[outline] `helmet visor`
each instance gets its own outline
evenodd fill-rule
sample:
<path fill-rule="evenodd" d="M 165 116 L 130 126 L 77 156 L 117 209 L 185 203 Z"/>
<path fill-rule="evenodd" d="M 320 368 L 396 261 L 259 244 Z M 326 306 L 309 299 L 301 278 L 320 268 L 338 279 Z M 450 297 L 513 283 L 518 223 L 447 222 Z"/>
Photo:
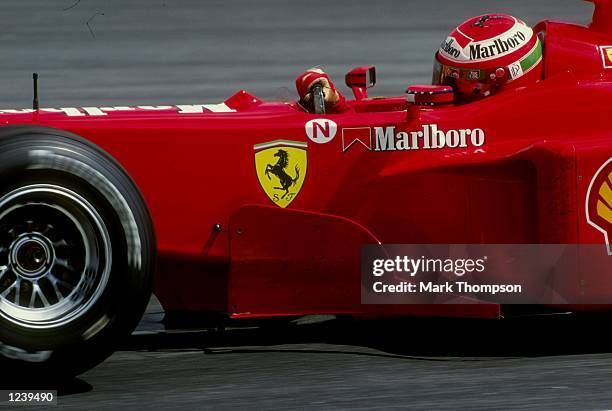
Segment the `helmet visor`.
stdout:
<path fill-rule="evenodd" d="M 435 85 L 447 85 L 453 87 L 456 93 L 460 94 L 463 98 L 478 98 L 487 96 L 509 80 L 509 73 L 507 69 L 503 67 L 490 69 L 482 69 L 460 68 L 444 65 L 435 58 L 434 71 L 432 83 Z"/>

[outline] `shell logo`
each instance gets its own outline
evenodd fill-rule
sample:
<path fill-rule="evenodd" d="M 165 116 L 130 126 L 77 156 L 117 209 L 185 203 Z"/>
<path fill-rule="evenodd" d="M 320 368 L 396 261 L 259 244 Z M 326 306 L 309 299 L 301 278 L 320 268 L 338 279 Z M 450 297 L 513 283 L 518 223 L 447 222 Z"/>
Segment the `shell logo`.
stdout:
<path fill-rule="evenodd" d="M 592 179 L 587 192 L 586 207 L 587 220 L 589 224 L 598 230 L 603 233 L 607 247 L 608 254 L 612 256 L 612 246 L 611 242 L 612 238 L 612 157 L 602 165 Z"/>

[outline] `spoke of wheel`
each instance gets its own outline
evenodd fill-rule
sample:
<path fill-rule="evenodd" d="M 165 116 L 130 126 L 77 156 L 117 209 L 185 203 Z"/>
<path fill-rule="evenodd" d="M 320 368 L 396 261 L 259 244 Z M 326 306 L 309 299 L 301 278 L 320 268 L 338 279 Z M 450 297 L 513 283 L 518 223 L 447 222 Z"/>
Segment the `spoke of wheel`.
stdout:
<path fill-rule="evenodd" d="M 16 284 L 16 282 L 14 282 L 11 286 L 6 288 L 0 295 L 1 298 L 6 298 L 7 295 L 15 288 Z"/>
<path fill-rule="evenodd" d="M 55 248 L 60 247 L 68 246 L 68 244 L 65 239 L 62 239 L 57 241 L 52 243 L 52 244 Z"/>
<path fill-rule="evenodd" d="M 50 281 L 55 292 L 58 302 L 62 300 L 64 297 L 57 286 L 57 285 L 56 281 Z"/>
<path fill-rule="evenodd" d="M 21 283 L 21 279 L 19 278 L 17 278 L 13 286 L 15 287 L 15 303 L 16 305 L 20 305 L 20 299 Z"/>
<path fill-rule="evenodd" d="M 8 271 L 8 267 L 7 265 L 4 265 L 0 266 L 0 281 L 2 280 L 4 276 Z"/>
<path fill-rule="evenodd" d="M 48 232 L 53 230 L 55 227 L 53 225 L 49 224 L 47 224 L 45 228 L 41 233 L 44 234 L 48 233 Z"/>
<path fill-rule="evenodd" d="M 38 285 L 37 284 L 33 284 L 32 292 L 28 306 L 30 308 L 34 308 L 36 297 Z"/>
<path fill-rule="evenodd" d="M 70 265 L 66 259 L 59 259 L 59 258 L 55 260 L 55 264 L 63 267 L 72 272 L 74 272 L 75 271 L 73 267 Z"/>
<path fill-rule="evenodd" d="M 34 221 L 30 219 L 26 221 L 26 231 L 29 232 L 33 231 Z"/>
<path fill-rule="evenodd" d="M 68 290 L 72 291 L 75 287 L 68 283 L 59 279 L 52 274 L 49 274 L 49 278 L 53 285 L 56 286 L 58 284 L 68 289 Z"/>
<path fill-rule="evenodd" d="M 44 294 L 44 293 L 40 288 L 37 282 L 36 284 L 33 284 L 33 295 L 36 294 L 38 295 L 42 302 L 44 307 L 46 307 L 50 305 L 49 302 Z"/>

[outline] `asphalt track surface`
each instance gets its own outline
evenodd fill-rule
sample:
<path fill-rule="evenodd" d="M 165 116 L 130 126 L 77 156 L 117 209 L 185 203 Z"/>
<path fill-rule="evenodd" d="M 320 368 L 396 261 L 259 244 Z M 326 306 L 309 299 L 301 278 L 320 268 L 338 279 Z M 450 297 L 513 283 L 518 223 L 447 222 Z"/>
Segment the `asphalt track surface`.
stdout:
<path fill-rule="evenodd" d="M 420 321 L 360 323 L 334 321 L 277 328 L 172 332 L 163 329 L 160 307 L 153 303 L 138 331 L 105 363 L 73 380 L 59 384 L 61 409 L 379 409 L 556 409 L 599 410 L 612 408 L 612 342 L 607 333 L 611 319 L 585 323 L 564 317 L 494 323 L 463 321 Z M 0 15 L 0 108 L 28 107 L 31 103 L 31 72 L 41 74 L 41 104 L 45 107 L 216 102 L 243 88 L 265 99 L 294 99 L 293 79 L 305 68 L 321 64 L 341 85 L 344 73 L 355 65 L 376 64 L 378 73 L 377 95 L 401 95 L 408 84 L 430 81 L 433 52 L 448 31 L 463 19 L 483 12 L 504 11 L 522 17 L 530 24 L 546 17 L 587 23 L 592 6 L 579 0 L 513 1 L 315 1 L 91 0 L 3 0 Z"/>

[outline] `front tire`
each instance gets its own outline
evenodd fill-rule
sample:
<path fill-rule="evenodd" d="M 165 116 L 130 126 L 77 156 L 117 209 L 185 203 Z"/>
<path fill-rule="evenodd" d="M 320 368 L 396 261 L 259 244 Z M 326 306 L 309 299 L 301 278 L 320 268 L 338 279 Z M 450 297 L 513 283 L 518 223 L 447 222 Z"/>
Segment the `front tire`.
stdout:
<path fill-rule="evenodd" d="M 113 352 L 118 342 L 132 332 L 142 315 L 150 297 L 154 260 L 155 244 L 151 220 L 143 199 L 134 183 L 120 166 L 99 148 L 72 134 L 52 129 L 35 127 L 5 127 L 0 134 L 0 366 L 14 375 L 31 379 L 67 377 L 81 373 L 102 361 Z"/>

